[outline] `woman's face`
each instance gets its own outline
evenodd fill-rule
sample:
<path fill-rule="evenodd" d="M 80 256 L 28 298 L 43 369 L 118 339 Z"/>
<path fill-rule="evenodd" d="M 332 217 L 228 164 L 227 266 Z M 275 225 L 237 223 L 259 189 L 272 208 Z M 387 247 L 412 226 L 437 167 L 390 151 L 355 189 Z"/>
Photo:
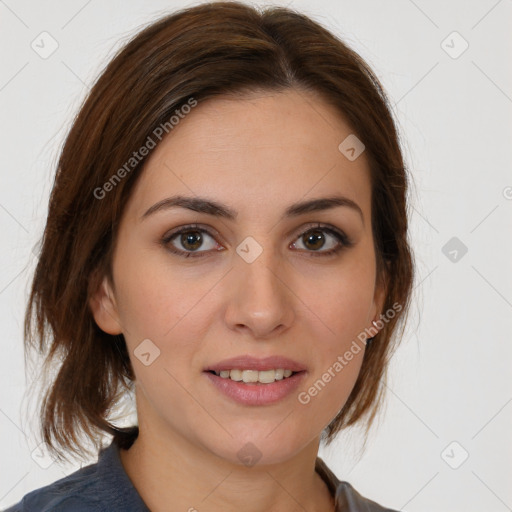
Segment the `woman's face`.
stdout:
<path fill-rule="evenodd" d="M 228 461 L 241 463 L 241 454 L 253 451 L 263 464 L 284 461 L 314 443 L 345 403 L 358 376 L 365 349 L 358 337 L 380 312 L 383 294 L 376 291 L 376 265 L 372 235 L 370 174 L 364 151 L 355 161 L 350 149 L 337 147 L 353 132 L 329 106 L 310 94 L 291 91 L 254 94 L 246 99 L 215 99 L 197 105 L 153 151 L 123 213 L 113 259 L 113 286 L 105 281 L 91 305 L 98 325 L 107 332 L 124 334 L 136 377 L 139 420 L 163 438 L 172 435 Z M 214 381 L 234 389 L 248 384 L 233 384 L 204 370 L 229 358 L 248 355 L 257 358 L 281 356 L 295 360 L 304 371 L 297 378 L 296 387 L 279 400 L 265 403 L 241 402 L 221 392 Z M 211 207 L 198 212 L 183 205 L 151 208 L 165 199 L 177 196 L 211 201 L 232 213 L 232 218 Z M 342 205 L 286 213 L 294 204 L 340 196 Z M 251 390 L 260 385 L 282 389 L 284 379 L 276 384 L 250 384 Z M 192 225 L 186 233 L 173 236 L 176 230 Z"/>

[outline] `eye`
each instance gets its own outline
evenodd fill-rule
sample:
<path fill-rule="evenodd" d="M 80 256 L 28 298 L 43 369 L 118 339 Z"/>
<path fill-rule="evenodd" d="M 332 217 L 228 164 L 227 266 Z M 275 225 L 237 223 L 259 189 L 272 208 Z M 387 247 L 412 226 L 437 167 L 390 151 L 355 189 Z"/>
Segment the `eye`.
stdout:
<path fill-rule="evenodd" d="M 352 246 L 353 242 L 343 232 L 331 227 L 318 224 L 315 226 L 311 227 L 307 230 L 302 232 L 299 236 L 298 241 L 292 244 L 296 249 L 299 242 L 312 256 L 325 256 L 334 255 L 344 248 Z M 320 250 L 325 248 L 327 246 L 327 250 Z M 328 241 L 330 237 L 331 242 Z"/>
<path fill-rule="evenodd" d="M 162 243 L 173 253 L 185 257 L 201 257 L 204 253 L 215 249 L 219 250 L 220 245 L 215 242 L 212 234 L 207 230 L 196 225 L 187 225 L 167 235 L 162 239 Z M 206 250 L 199 251 L 198 249 L 204 244 L 204 240 L 212 239 L 209 245 L 207 244 Z M 182 247 L 177 247 L 177 245 Z"/>

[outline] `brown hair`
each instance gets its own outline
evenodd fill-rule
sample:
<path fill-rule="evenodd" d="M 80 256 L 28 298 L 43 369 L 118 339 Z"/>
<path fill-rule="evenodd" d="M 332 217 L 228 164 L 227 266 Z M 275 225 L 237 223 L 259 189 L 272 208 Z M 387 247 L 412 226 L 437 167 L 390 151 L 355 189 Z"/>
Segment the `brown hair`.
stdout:
<path fill-rule="evenodd" d="M 149 135 L 192 97 L 199 102 L 219 96 L 262 90 L 283 91 L 290 88 L 311 93 L 328 102 L 347 122 L 365 145 L 371 173 L 372 193 L 372 222 L 379 279 L 388 282 L 384 311 L 399 303 L 402 309 L 388 321 L 366 350 L 359 377 L 344 407 L 323 433 L 328 444 L 341 429 L 365 418 L 367 430 L 373 420 L 383 391 L 383 379 L 399 322 L 404 323 L 412 289 L 413 264 L 408 240 L 406 202 L 408 180 L 397 133 L 386 96 L 379 81 L 361 57 L 323 27 L 306 16 L 283 7 L 268 7 L 261 11 L 240 2 L 214 2 L 180 10 L 154 22 L 133 37 L 106 66 L 78 112 L 60 153 L 40 255 L 31 288 L 25 319 L 25 349 L 36 347 L 45 357 L 45 369 L 59 362 L 55 378 L 45 391 L 40 420 L 44 443 L 57 458 L 66 460 L 65 451 L 84 454 L 82 435 L 96 443 L 101 434 L 112 434 L 117 442 L 124 442 L 134 431 L 117 427 L 108 418 L 114 403 L 135 379 L 123 335 L 112 336 L 98 329 L 87 302 L 105 275 L 112 279 L 111 258 L 121 214 L 147 159 L 143 159 L 100 200 L 95 193 L 130 159 L 134 150 L 143 146 Z"/>

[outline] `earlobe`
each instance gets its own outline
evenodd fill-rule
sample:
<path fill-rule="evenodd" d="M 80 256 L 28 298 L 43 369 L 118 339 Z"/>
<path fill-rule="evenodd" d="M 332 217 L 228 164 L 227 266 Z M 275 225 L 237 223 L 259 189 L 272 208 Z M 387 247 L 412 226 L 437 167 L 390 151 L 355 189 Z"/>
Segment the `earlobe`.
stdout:
<path fill-rule="evenodd" d="M 89 300 L 89 304 L 94 318 L 98 326 L 105 332 L 112 335 L 121 334 L 123 331 L 120 320 L 114 295 L 107 277 L 105 276 L 102 280 L 96 291 L 92 294 Z"/>

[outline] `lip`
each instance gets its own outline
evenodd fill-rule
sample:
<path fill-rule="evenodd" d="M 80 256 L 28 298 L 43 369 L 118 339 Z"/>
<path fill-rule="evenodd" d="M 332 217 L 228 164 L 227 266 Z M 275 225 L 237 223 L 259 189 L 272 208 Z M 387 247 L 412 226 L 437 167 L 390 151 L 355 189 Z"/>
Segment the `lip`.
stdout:
<path fill-rule="evenodd" d="M 307 371 L 302 371 L 282 380 L 267 384 L 246 384 L 242 382 L 234 381 L 228 378 L 223 378 L 207 371 L 203 372 L 213 385 L 222 393 L 236 402 L 241 404 L 253 406 L 259 406 L 272 404 L 284 399 L 292 394 L 302 382 L 307 374 Z"/>
<path fill-rule="evenodd" d="M 271 356 L 264 358 L 260 358 L 247 355 L 227 359 L 213 365 L 209 366 L 204 369 L 205 372 L 212 371 L 218 371 L 235 369 L 246 370 L 255 370 L 262 371 L 274 369 L 288 369 L 294 372 L 301 372 L 308 369 L 303 364 L 283 356 Z"/>

